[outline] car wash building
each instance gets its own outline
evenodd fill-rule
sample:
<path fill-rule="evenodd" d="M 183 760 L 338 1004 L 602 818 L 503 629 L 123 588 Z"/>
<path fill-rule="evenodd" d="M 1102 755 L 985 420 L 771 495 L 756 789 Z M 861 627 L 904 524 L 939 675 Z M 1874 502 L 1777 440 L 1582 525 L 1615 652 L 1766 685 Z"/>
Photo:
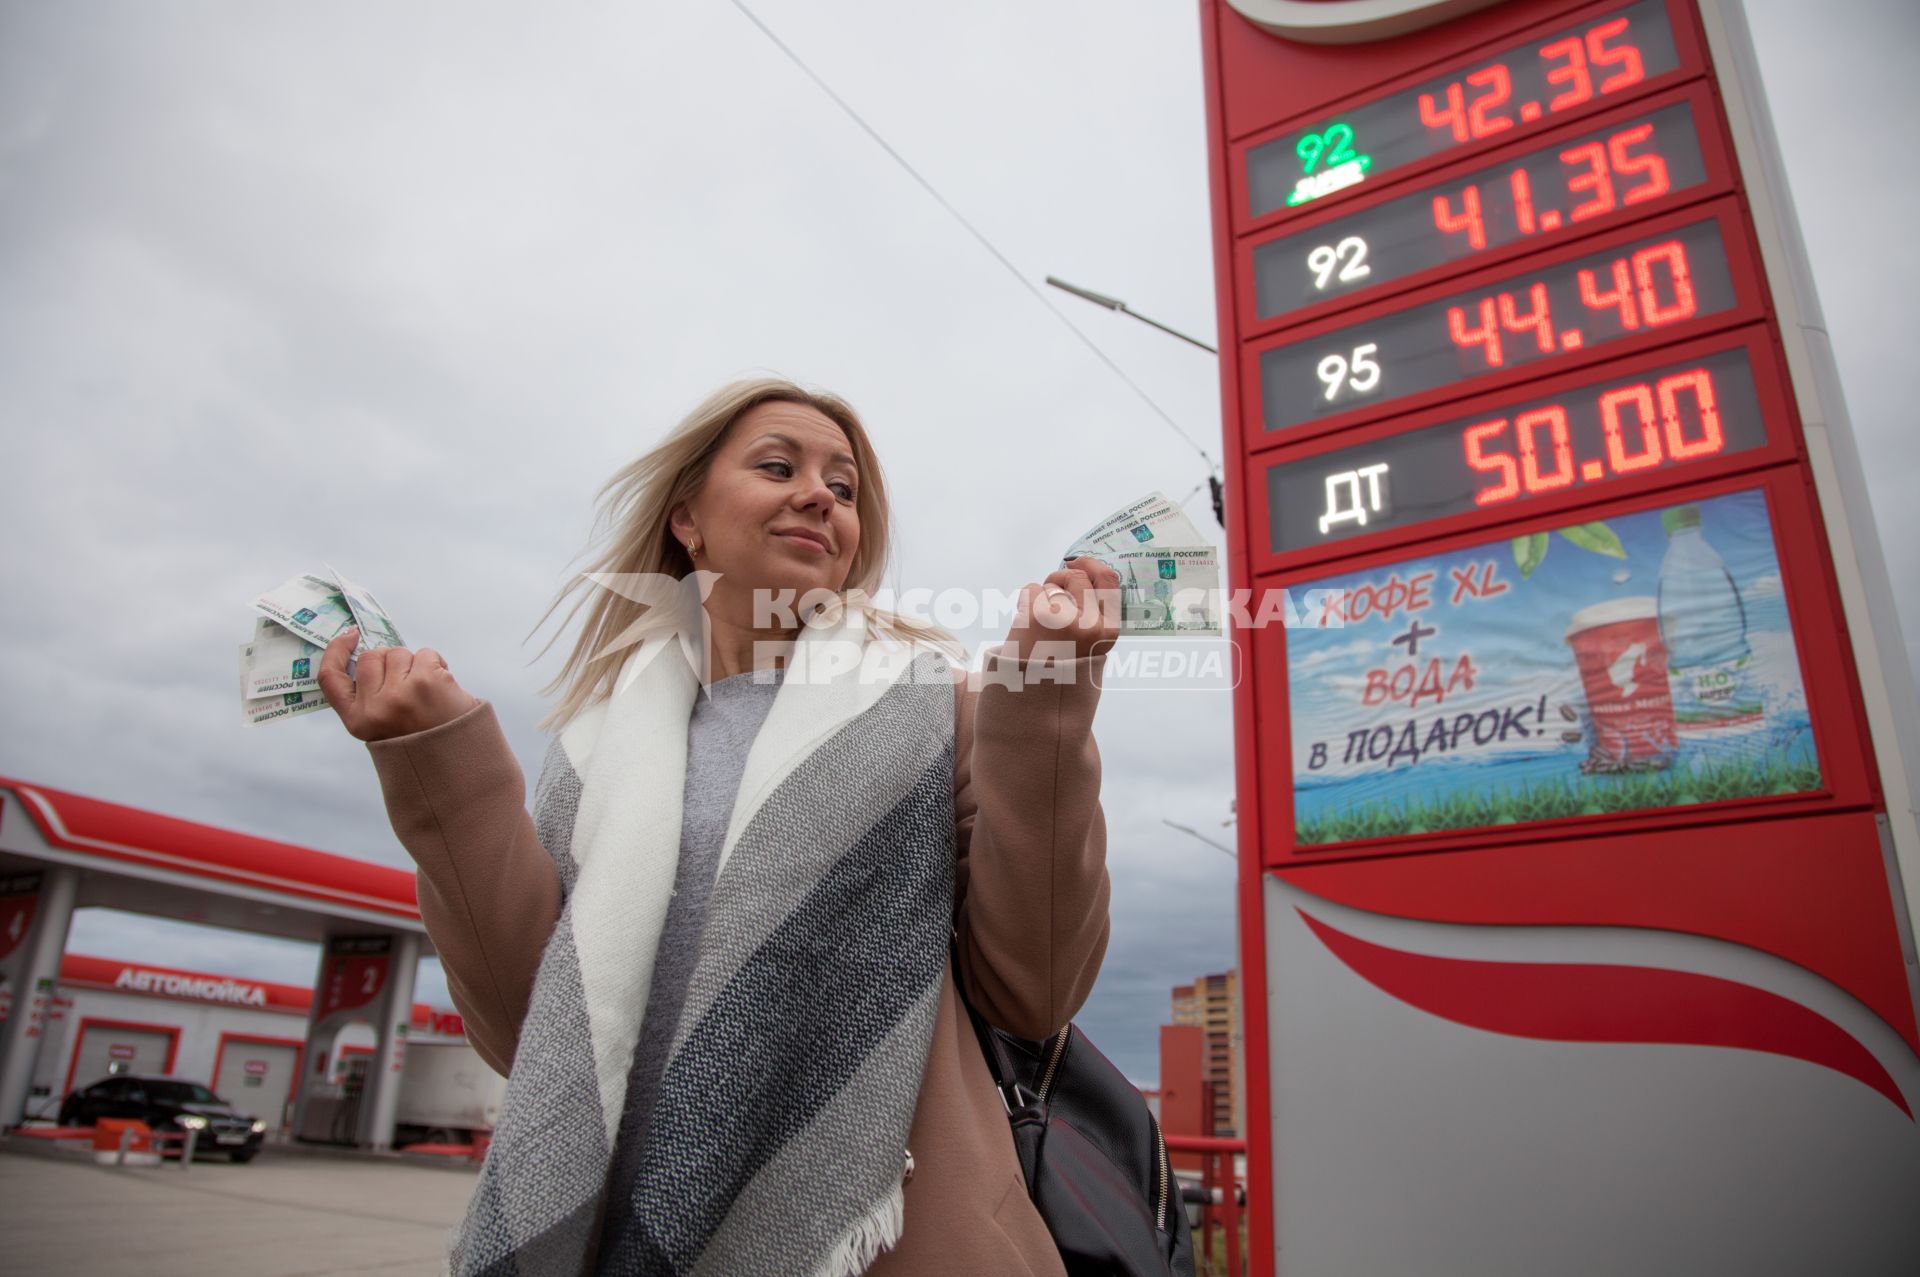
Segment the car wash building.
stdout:
<path fill-rule="evenodd" d="M 202 1082 L 242 1110 L 266 1121 L 271 1129 L 291 1131 L 314 991 L 302 986 L 70 953 L 63 957 L 53 998 L 44 1008 L 40 1049 L 24 1114 L 29 1118 L 55 1118 L 63 1098 L 77 1089 L 111 1076 L 167 1074 Z M 355 1022 L 335 1037 L 324 1071 L 314 1071 L 343 1096 L 362 1096 L 376 1043 L 372 1026 Z M 409 1021 L 408 1041 L 415 1049 L 465 1043 L 459 1014 L 415 1002 Z M 10 998 L 0 991 L 0 1024 L 11 1014 Z"/>

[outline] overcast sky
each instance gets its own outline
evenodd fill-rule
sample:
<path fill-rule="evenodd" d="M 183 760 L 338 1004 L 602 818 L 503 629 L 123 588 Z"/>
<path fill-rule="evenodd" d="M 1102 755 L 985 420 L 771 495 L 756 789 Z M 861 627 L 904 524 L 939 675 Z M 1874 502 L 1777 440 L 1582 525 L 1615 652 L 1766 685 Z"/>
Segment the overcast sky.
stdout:
<path fill-rule="evenodd" d="M 466 686 L 494 701 L 530 777 L 542 754 L 540 688 L 558 664 L 524 641 L 585 540 L 595 487 L 720 382 L 767 369 L 846 394 L 867 418 L 897 494 L 899 586 L 1012 588 L 1045 572 L 1072 535 L 1115 506 L 1157 486 L 1183 498 L 1206 476 L 1202 461 L 728 3 L 554 5 L 34 4 L 0 3 L 0 535 L 1 773 L 388 864 L 409 863 L 388 829 L 366 752 L 325 715 L 250 731 L 238 719 L 233 662 L 256 592 L 326 560 L 380 592 L 410 642 L 441 648 Z M 754 0 L 755 10 L 1035 282 L 1057 273 L 1209 338 L 1215 321 L 1197 13 L 1193 3 L 996 0 L 945 6 Z M 1756 41 L 1896 586 L 1920 579 L 1912 352 L 1893 315 L 1920 291 L 1920 260 L 1905 229 L 1920 198 L 1909 155 L 1920 13 L 1904 0 L 1752 0 Z M 1160 824 L 1168 818 L 1230 839 L 1230 708 L 1222 695 L 1108 697 L 1099 718 L 1114 889 L 1112 949 L 1082 1025 L 1132 1077 L 1152 1080 L 1170 985 L 1234 963 L 1232 861 Z M 90 910 L 76 920 L 72 950 L 305 984 L 315 974 L 312 948 Z M 1060 303 L 1191 434 L 1219 454 L 1218 382 L 1213 358 L 1150 329 L 1060 296 Z M 421 994 L 445 1005 L 444 981 L 427 963 Z M 1910 658 L 1920 613 L 1904 600 Z"/>

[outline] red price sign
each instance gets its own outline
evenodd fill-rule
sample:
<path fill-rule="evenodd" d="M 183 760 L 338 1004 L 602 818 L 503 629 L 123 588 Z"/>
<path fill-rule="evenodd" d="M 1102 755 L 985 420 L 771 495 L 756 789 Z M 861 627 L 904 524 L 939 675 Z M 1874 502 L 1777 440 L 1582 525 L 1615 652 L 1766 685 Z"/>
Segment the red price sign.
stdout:
<path fill-rule="evenodd" d="M 1640 4 L 1575 25 L 1402 92 L 1357 105 L 1306 130 L 1290 132 L 1245 153 L 1249 212 L 1254 216 L 1300 207 L 1340 191 L 1352 189 L 1395 169 L 1504 134 L 1640 86 L 1679 67 L 1680 61 L 1664 0 L 1644 0 Z"/>
<path fill-rule="evenodd" d="M 38 896 L 31 894 L 0 897 L 0 960 L 10 956 L 24 939 L 31 925 Z"/>
<path fill-rule="evenodd" d="M 1706 184 L 1709 175 L 1696 132 L 1694 107 L 1683 100 L 1553 144 L 1460 178 L 1455 177 L 1307 230 L 1258 244 L 1252 251 L 1257 319 L 1268 319 L 1334 297 L 1377 288 L 1409 275 L 1567 228 Z"/>
<path fill-rule="evenodd" d="M 1378 405 L 1501 370 L 1732 309 L 1738 301 L 1718 220 L 1712 218 L 1596 253 L 1559 262 L 1417 306 L 1263 351 L 1259 357 L 1262 423 L 1269 433 L 1366 406 Z"/>
<path fill-rule="evenodd" d="M 320 1016 L 324 1017 L 338 1011 L 366 1005 L 375 999 L 384 985 L 391 960 L 388 954 L 330 955 L 323 984 Z"/>
<path fill-rule="evenodd" d="M 1469 416 L 1274 465 L 1266 471 L 1271 550 L 1282 554 L 1359 534 L 1404 527 L 1534 497 L 1573 491 L 1762 447 L 1770 436 L 1747 349 L 1744 344 L 1630 373 L 1605 376 L 1551 395 L 1530 395 Z"/>

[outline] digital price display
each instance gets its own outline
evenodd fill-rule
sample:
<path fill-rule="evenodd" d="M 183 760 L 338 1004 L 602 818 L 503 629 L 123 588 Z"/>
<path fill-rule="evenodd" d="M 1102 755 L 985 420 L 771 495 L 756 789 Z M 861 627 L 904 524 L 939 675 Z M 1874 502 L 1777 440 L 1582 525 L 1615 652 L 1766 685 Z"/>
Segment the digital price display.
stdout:
<path fill-rule="evenodd" d="M 1264 430 L 1271 432 L 1365 405 L 1383 403 L 1499 370 L 1733 308 L 1737 298 L 1717 220 L 1709 219 L 1580 258 L 1558 261 L 1460 294 L 1265 351 L 1259 356 Z"/>
<path fill-rule="evenodd" d="M 1677 68 L 1680 62 L 1664 0 L 1643 2 L 1556 32 L 1545 40 L 1520 46 L 1404 92 L 1361 105 L 1324 124 L 1255 147 L 1246 154 L 1251 216 L 1304 204 L 1414 162 L 1634 87 Z"/>
<path fill-rule="evenodd" d="M 1378 285 L 1434 267 L 1704 184 L 1708 175 L 1690 105 L 1677 103 L 1538 150 L 1463 178 L 1452 179 L 1309 230 L 1260 244 L 1252 253 L 1258 318 L 1268 319 L 1334 296 Z"/>
<path fill-rule="evenodd" d="M 1692 360 L 1595 382 L 1548 398 L 1488 409 L 1473 416 L 1271 467 L 1267 470 L 1270 542 L 1274 553 L 1286 553 L 1365 533 L 1401 527 L 1758 448 L 1768 440 L 1752 369 L 1743 347 Z"/>

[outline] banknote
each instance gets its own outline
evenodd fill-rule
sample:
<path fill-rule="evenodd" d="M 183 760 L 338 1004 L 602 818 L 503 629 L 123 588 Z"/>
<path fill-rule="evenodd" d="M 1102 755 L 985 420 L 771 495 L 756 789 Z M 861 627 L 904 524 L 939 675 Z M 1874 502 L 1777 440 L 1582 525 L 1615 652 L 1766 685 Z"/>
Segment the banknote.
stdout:
<path fill-rule="evenodd" d="M 333 581 L 312 573 L 305 573 L 258 597 L 253 605 L 256 610 L 284 629 L 323 649 L 335 637 L 354 623 L 354 616 L 338 585 Z"/>
<path fill-rule="evenodd" d="M 242 703 L 243 716 L 248 725 L 253 726 L 330 708 L 324 697 L 316 689 L 252 699 L 244 699 Z"/>
<path fill-rule="evenodd" d="M 1219 550 L 1207 542 L 1181 508 L 1162 493 L 1156 491 L 1114 512 L 1075 541 L 1062 560 L 1088 554 L 1113 567 L 1121 577 L 1121 634 L 1220 634 L 1223 628 L 1222 561 Z"/>
<path fill-rule="evenodd" d="M 1156 491 L 1116 511 L 1076 540 L 1065 557 L 1088 554 L 1103 558 L 1102 552 L 1114 553 L 1138 547 L 1167 545 L 1200 546 L 1208 543 L 1181 508 L 1160 492 Z"/>
<path fill-rule="evenodd" d="M 1137 548 L 1103 556 L 1120 574 L 1121 634 L 1221 634 L 1222 580 L 1220 556 L 1215 548 L 1203 545 Z"/>
<path fill-rule="evenodd" d="M 251 699 L 282 693 L 317 689 L 321 648 L 262 616 L 257 618 L 253 639 L 242 645 L 243 697 Z"/>
<path fill-rule="evenodd" d="M 358 653 L 369 648 L 405 646 L 391 617 L 372 593 L 327 568 L 327 576 L 307 572 L 256 598 L 255 634 L 239 647 L 239 671 L 243 718 L 253 726 L 328 707 L 318 688 L 319 661 L 323 648 L 348 627 L 359 626 L 359 638 L 348 662 L 348 673 L 355 671 Z"/>
<path fill-rule="evenodd" d="M 301 690 L 256 697 L 248 696 L 249 658 L 247 650 L 252 644 L 242 645 L 239 668 L 242 717 L 249 727 L 329 708 L 325 698 L 316 690 Z"/>
<path fill-rule="evenodd" d="M 355 584 L 329 566 L 328 571 L 333 574 L 333 580 L 345 599 L 354 621 L 361 628 L 357 650 L 406 646 L 389 615 L 371 592 Z"/>

